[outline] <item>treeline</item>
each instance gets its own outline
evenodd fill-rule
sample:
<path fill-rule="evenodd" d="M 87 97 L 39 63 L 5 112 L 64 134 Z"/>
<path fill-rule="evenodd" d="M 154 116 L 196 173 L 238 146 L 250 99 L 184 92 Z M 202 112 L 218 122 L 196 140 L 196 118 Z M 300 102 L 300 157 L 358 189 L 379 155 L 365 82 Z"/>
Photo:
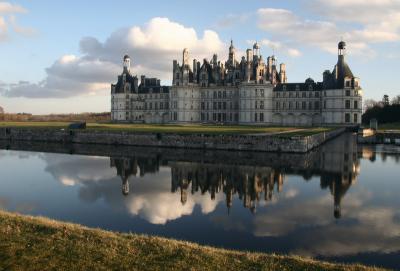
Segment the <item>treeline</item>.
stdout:
<path fill-rule="evenodd" d="M 366 103 L 365 112 L 362 116 L 362 122 L 368 125 L 371 119 L 377 119 L 379 123 L 389 123 L 400 122 L 400 95 L 395 97 L 390 103 L 388 95 L 384 95 L 382 101 L 376 102 L 377 101 L 367 100 Z"/>
<path fill-rule="evenodd" d="M 72 122 L 76 121 L 97 122 L 109 122 L 111 117 L 110 112 L 103 112 L 101 113 L 91 113 L 69 114 L 61 114 L 39 115 L 33 115 L 29 113 L 24 113 L 12 114 L 8 113 L 0 114 L 0 120 L 3 121 L 43 121 Z"/>

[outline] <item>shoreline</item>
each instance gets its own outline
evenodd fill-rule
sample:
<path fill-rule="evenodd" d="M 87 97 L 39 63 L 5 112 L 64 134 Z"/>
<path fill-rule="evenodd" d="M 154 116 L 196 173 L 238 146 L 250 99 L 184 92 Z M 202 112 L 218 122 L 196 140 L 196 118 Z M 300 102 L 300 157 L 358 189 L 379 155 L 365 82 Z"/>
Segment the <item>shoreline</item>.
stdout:
<path fill-rule="evenodd" d="M 330 263 L 297 256 L 289 256 L 263 253 L 229 250 L 200 245 L 194 243 L 146 235 L 119 233 L 90 228 L 76 224 L 52 220 L 47 218 L 27 216 L 0 210 L 0 269 L 25 270 L 46 270 L 55 269 L 88 270 L 181 270 L 189 267 L 193 270 L 332 270 L 386 270 L 380 268 L 363 266 L 359 264 L 350 264 Z"/>
<path fill-rule="evenodd" d="M 306 130 L 297 134 L 283 133 L 273 134 L 234 134 L 180 133 L 144 133 L 132 131 L 86 129 L 88 130 L 76 130 L 53 128 L 33 127 L 0 127 L 0 140 L 13 141 L 54 142 L 68 144 L 91 144 L 153 147 L 216 150 L 254 151 L 265 152 L 305 153 L 323 144 L 327 141 L 338 136 L 346 131 L 344 127 L 308 134 Z"/>

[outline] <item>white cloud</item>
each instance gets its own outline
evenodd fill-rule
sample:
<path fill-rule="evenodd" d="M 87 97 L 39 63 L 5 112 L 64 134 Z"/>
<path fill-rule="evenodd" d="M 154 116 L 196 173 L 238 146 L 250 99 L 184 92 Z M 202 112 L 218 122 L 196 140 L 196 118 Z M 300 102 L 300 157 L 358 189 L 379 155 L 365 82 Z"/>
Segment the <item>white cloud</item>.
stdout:
<path fill-rule="evenodd" d="M 16 16 L 13 14 L 20 13 L 27 13 L 27 10 L 21 6 L 12 4 L 8 2 L 0 2 L 0 15 L 4 14 L 9 16 L 7 21 L 5 16 L 0 16 L 0 42 L 8 41 L 10 37 L 10 30 L 9 32 L 10 27 L 16 33 L 25 36 L 32 36 L 37 32 L 32 28 L 28 27 L 24 27 L 17 24 Z"/>
<path fill-rule="evenodd" d="M 337 22 L 329 21 L 313 20 L 302 18 L 296 15 L 291 11 L 283 9 L 265 8 L 258 10 L 258 24 L 259 28 L 269 33 L 274 37 L 281 40 L 285 40 L 285 44 L 295 44 L 298 46 L 304 46 L 304 45 L 317 47 L 325 51 L 335 54 L 337 53 L 336 43 L 342 38 L 349 42 L 349 53 L 358 54 L 365 56 L 373 56 L 374 52 L 369 46 L 369 42 L 384 42 L 397 40 L 397 34 L 390 31 L 382 31 L 369 25 L 360 28 L 348 27 L 346 31 L 342 30 Z M 298 51 L 291 51 L 296 55 Z"/>
<path fill-rule="evenodd" d="M 262 44 L 269 47 L 275 51 L 280 52 L 289 56 L 294 57 L 298 57 L 302 55 L 302 54 L 298 49 L 290 47 L 287 45 L 281 42 L 268 40 L 269 39 L 264 39 L 261 41 L 261 45 Z"/>
<path fill-rule="evenodd" d="M 122 70 L 121 62 L 123 54 L 130 54 L 133 63 L 132 72 L 138 75 L 144 74 L 153 77 L 158 77 L 165 81 L 171 80 L 171 69 L 173 59 L 181 59 L 181 53 L 184 47 L 189 48 L 190 54 L 198 59 L 205 58 L 215 52 L 221 54 L 224 48 L 224 44 L 216 32 L 206 29 L 200 38 L 194 29 L 169 20 L 170 19 L 155 17 L 142 27 L 136 26 L 116 30 L 107 38 L 105 42 L 101 42 L 92 37 L 85 37 L 80 42 L 81 56 L 66 55 L 61 57 L 50 67 L 46 69 L 47 77 L 39 83 L 21 82 L 0 88 L 4 96 L 17 97 L 38 97 L 42 98 L 51 97 L 68 97 L 80 95 L 95 94 L 101 92 L 108 92 L 111 83 L 116 81 L 117 76 Z"/>
<path fill-rule="evenodd" d="M 0 18 L 0 42 L 6 40 L 7 38 L 7 34 L 8 28 L 6 23 L 3 17 L 1 15 Z"/>
<path fill-rule="evenodd" d="M 26 9 L 21 6 L 12 4 L 8 2 L 0 2 L 0 14 L 9 13 L 26 13 L 27 11 Z"/>

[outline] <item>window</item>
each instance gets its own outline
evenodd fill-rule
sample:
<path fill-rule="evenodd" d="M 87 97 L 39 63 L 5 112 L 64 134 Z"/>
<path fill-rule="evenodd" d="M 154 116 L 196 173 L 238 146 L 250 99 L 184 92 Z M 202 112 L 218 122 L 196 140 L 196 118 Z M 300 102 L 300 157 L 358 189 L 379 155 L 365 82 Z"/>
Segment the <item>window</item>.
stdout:
<path fill-rule="evenodd" d="M 276 102 L 275 108 L 278 109 L 279 109 L 279 102 Z"/>
<path fill-rule="evenodd" d="M 264 109 L 264 101 L 260 101 L 260 109 Z"/>
<path fill-rule="evenodd" d="M 358 101 L 354 101 L 354 109 L 358 109 Z"/>
<path fill-rule="evenodd" d="M 350 87 L 350 81 L 346 81 L 346 87 Z"/>
<path fill-rule="evenodd" d="M 223 98 L 226 98 L 226 91 L 223 91 Z"/>
<path fill-rule="evenodd" d="M 319 98 L 317 97 L 319 97 L 319 92 L 315 92 L 315 97 Z"/>
<path fill-rule="evenodd" d="M 315 101 L 314 104 L 314 108 L 315 110 L 319 110 L 319 101 Z"/>
<path fill-rule="evenodd" d="M 289 102 L 289 109 L 293 109 L 293 105 L 292 102 Z"/>
<path fill-rule="evenodd" d="M 303 91 L 302 94 L 302 98 L 305 98 L 306 96 L 306 92 Z"/>
<path fill-rule="evenodd" d="M 259 90 L 255 89 L 255 97 L 259 96 L 258 95 L 258 91 Z"/>
<path fill-rule="evenodd" d="M 350 96 L 350 90 L 346 90 L 345 93 L 346 96 Z"/>
<path fill-rule="evenodd" d="M 324 102 L 324 109 L 326 109 L 327 108 L 327 104 L 325 100 Z"/>
<path fill-rule="evenodd" d="M 255 109 L 257 109 L 257 104 L 258 104 L 256 100 L 255 102 Z"/>
<path fill-rule="evenodd" d="M 353 118 L 353 122 L 356 123 L 358 123 L 358 115 L 356 114 L 354 114 Z"/>
<path fill-rule="evenodd" d="M 346 100 L 345 103 L 345 109 L 350 109 L 350 100 Z"/>
<path fill-rule="evenodd" d="M 296 110 L 299 109 L 299 102 L 296 101 Z"/>
<path fill-rule="evenodd" d="M 176 75 L 176 79 L 180 80 L 178 79 L 180 79 L 180 74 L 178 72 Z"/>
<path fill-rule="evenodd" d="M 351 114 L 347 113 L 345 115 L 345 122 L 348 123 L 350 122 L 350 115 Z"/>
<path fill-rule="evenodd" d="M 310 100 L 309 104 L 309 108 L 307 109 L 312 110 L 313 109 L 312 106 L 312 102 Z"/>
<path fill-rule="evenodd" d="M 205 103 L 203 102 L 201 102 L 201 109 L 204 110 L 205 110 Z"/>
<path fill-rule="evenodd" d="M 218 102 L 218 109 L 220 110 L 222 106 L 221 107 L 221 102 Z"/>
<path fill-rule="evenodd" d="M 257 122 L 257 113 L 255 113 L 255 122 Z"/>
<path fill-rule="evenodd" d="M 264 113 L 260 113 L 260 122 L 263 122 L 264 120 Z"/>
<path fill-rule="evenodd" d="M 226 102 L 223 102 L 223 109 L 226 110 Z"/>
<path fill-rule="evenodd" d="M 217 108 L 217 102 L 214 102 L 213 105 L 213 109 L 216 110 Z"/>
<path fill-rule="evenodd" d="M 213 97 L 216 98 L 217 98 L 217 92 L 215 90 L 213 93 Z"/>
<path fill-rule="evenodd" d="M 264 97 L 264 90 L 262 89 L 261 88 L 260 93 L 261 97 Z"/>
<path fill-rule="evenodd" d="M 221 98 L 221 91 L 218 91 L 218 98 Z"/>
<path fill-rule="evenodd" d="M 302 109 L 305 110 L 306 108 L 306 103 L 304 100 L 302 103 Z"/>
<path fill-rule="evenodd" d="M 286 91 L 287 87 L 286 85 L 283 85 L 283 91 Z"/>

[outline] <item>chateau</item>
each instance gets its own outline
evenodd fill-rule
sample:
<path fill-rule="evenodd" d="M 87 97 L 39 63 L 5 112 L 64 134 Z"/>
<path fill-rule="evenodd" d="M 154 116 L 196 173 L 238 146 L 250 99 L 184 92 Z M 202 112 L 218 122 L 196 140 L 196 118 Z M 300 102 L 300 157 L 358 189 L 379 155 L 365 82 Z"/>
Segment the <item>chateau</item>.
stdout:
<path fill-rule="evenodd" d="M 338 60 L 332 72 L 327 69 L 323 74 L 323 82 L 316 82 L 310 78 L 301 83 L 287 83 L 286 65 L 282 63 L 278 65 L 275 56 L 268 56 L 266 62 L 260 52 L 260 47 L 258 43 L 254 44 L 253 49 L 246 49 L 246 55 L 237 60 L 235 48 L 231 40 L 228 56 L 228 60 L 224 64 L 215 53 L 210 61 L 204 59 L 202 63 L 194 59 L 191 64 L 188 48 L 183 50 L 182 65 L 174 59 L 172 69 L 173 75 L 172 86 L 161 86 L 160 80 L 143 76 L 139 79 L 131 74 L 130 66 L 131 62 L 129 55 L 124 56 L 123 72 L 118 78 L 117 84 L 111 84 L 111 121 L 120 122 L 159 123 L 193 123 L 261 125 L 312 126 L 327 125 L 357 125 L 361 123 L 362 105 L 362 94 L 359 78 L 355 77 L 345 60 L 346 45 L 345 41 L 338 42 Z"/>

